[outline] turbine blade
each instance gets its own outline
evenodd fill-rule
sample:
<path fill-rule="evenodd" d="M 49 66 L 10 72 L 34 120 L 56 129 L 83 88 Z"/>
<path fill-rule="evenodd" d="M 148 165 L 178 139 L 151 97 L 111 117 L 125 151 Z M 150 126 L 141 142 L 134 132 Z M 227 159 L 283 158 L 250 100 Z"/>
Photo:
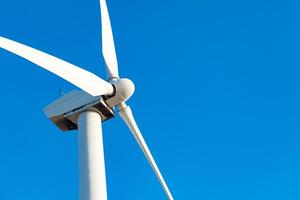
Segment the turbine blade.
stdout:
<path fill-rule="evenodd" d="M 122 118 L 125 122 L 131 131 L 140 147 L 143 151 L 151 166 L 155 173 L 165 192 L 169 200 L 174 200 L 174 199 L 157 165 L 145 141 L 139 129 L 135 120 L 132 112 L 129 106 L 123 106 L 121 109 L 119 105 L 120 110 L 119 113 Z"/>
<path fill-rule="evenodd" d="M 106 68 L 107 74 L 109 78 L 119 78 L 118 68 L 118 64 L 117 59 L 115 47 L 111 25 L 110 19 L 107 7 L 106 1 L 104 0 L 100 0 L 101 15 L 102 35 L 102 53 L 106 64 Z"/>
<path fill-rule="evenodd" d="M 103 80 L 97 76 L 81 68 L 60 59 L 30 47 L 22 44 L 0 36 L 0 47 L 25 59 L 49 71 L 66 80 L 85 91 L 93 96 L 107 95 L 113 93 L 113 86 L 109 83 Z"/>

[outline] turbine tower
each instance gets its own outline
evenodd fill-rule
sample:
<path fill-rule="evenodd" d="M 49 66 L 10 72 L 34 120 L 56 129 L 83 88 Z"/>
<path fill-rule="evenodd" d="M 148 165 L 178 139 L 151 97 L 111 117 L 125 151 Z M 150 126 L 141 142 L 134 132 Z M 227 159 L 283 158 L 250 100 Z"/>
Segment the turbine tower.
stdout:
<path fill-rule="evenodd" d="M 53 73 L 71 83 L 83 91 L 73 91 L 63 96 L 45 108 L 44 111 L 48 118 L 63 131 L 78 130 L 79 168 L 79 200 L 107 200 L 105 164 L 102 131 L 101 125 L 103 121 L 113 118 L 116 110 L 127 125 L 144 153 L 164 190 L 169 200 L 174 199 L 148 147 L 133 116 L 131 109 L 125 102 L 133 95 L 135 87 L 132 81 L 126 78 L 119 78 L 118 65 L 111 25 L 107 7 L 105 0 L 100 0 L 102 33 L 102 52 L 105 62 L 108 82 L 82 68 L 69 63 L 63 60 L 25 45 L 0 36 L 0 47 L 25 59 Z"/>

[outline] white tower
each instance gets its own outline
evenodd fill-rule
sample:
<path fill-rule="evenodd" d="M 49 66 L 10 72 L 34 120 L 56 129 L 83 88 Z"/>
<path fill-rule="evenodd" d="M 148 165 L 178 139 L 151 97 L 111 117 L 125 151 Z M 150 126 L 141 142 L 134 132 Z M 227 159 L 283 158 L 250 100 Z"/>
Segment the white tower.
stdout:
<path fill-rule="evenodd" d="M 74 91 L 63 96 L 45 108 L 44 111 L 48 118 L 52 120 L 62 131 L 68 131 L 78 129 L 78 145 L 79 167 L 79 200 L 107 200 L 105 164 L 102 130 L 102 121 L 112 118 L 114 114 L 113 110 L 104 102 L 102 97 L 94 97 L 84 92 Z"/>

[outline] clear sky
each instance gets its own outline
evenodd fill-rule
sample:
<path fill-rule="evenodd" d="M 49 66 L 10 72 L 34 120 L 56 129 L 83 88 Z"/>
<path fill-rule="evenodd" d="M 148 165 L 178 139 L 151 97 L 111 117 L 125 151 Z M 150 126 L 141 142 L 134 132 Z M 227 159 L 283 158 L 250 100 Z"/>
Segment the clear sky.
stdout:
<path fill-rule="evenodd" d="M 109 0 L 107 4 L 111 15 L 121 75 L 132 79 L 136 85 L 136 92 L 129 102 L 134 111 L 141 129 L 176 200 L 300 200 L 300 68 L 300 2 L 295 0 L 253 0 L 249 1 L 219 0 Z M 4 50 L 0 50 L 1 123 L 0 156 L 0 200 L 31 200 L 76 199 L 78 195 L 77 136 L 76 132 L 62 133 L 43 115 L 42 109 L 58 97 L 60 87 L 66 92 L 76 89 L 73 85 Z M 105 72 L 100 50 L 99 0 L 10 0 L 0 2 L 0 35 L 22 42 L 71 62 L 105 78 Z M 165 196 L 150 167 L 124 123 L 118 117 L 103 124 L 107 171 L 108 195 L 110 200 L 165 200 Z"/>

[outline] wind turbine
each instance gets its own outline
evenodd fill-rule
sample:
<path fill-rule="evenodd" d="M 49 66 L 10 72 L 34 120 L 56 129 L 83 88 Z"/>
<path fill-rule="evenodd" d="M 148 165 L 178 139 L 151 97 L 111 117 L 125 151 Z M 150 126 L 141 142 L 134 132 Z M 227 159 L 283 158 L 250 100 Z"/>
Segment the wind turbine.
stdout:
<path fill-rule="evenodd" d="M 74 91 L 67 94 L 57 100 L 45 108 L 44 112 L 61 130 L 65 131 L 78 129 L 79 133 L 78 139 L 79 147 L 79 200 L 107 200 L 105 165 L 101 122 L 110 119 L 115 116 L 115 110 L 117 110 L 121 117 L 126 123 L 149 162 L 153 170 L 164 190 L 169 200 L 174 199 L 148 147 L 136 122 L 130 107 L 125 102 L 133 95 L 135 87 L 132 81 L 128 79 L 119 77 L 117 60 L 112 30 L 108 10 L 105 0 L 100 0 L 102 32 L 102 53 L 105 60 L 108 82 L 95 75 L 79 67 L 53 56 L 33 48 L 6 38 L 0 36 L 0 47 L 25 59 L 53 73 L 83 90 L 81 91 Z"/>

